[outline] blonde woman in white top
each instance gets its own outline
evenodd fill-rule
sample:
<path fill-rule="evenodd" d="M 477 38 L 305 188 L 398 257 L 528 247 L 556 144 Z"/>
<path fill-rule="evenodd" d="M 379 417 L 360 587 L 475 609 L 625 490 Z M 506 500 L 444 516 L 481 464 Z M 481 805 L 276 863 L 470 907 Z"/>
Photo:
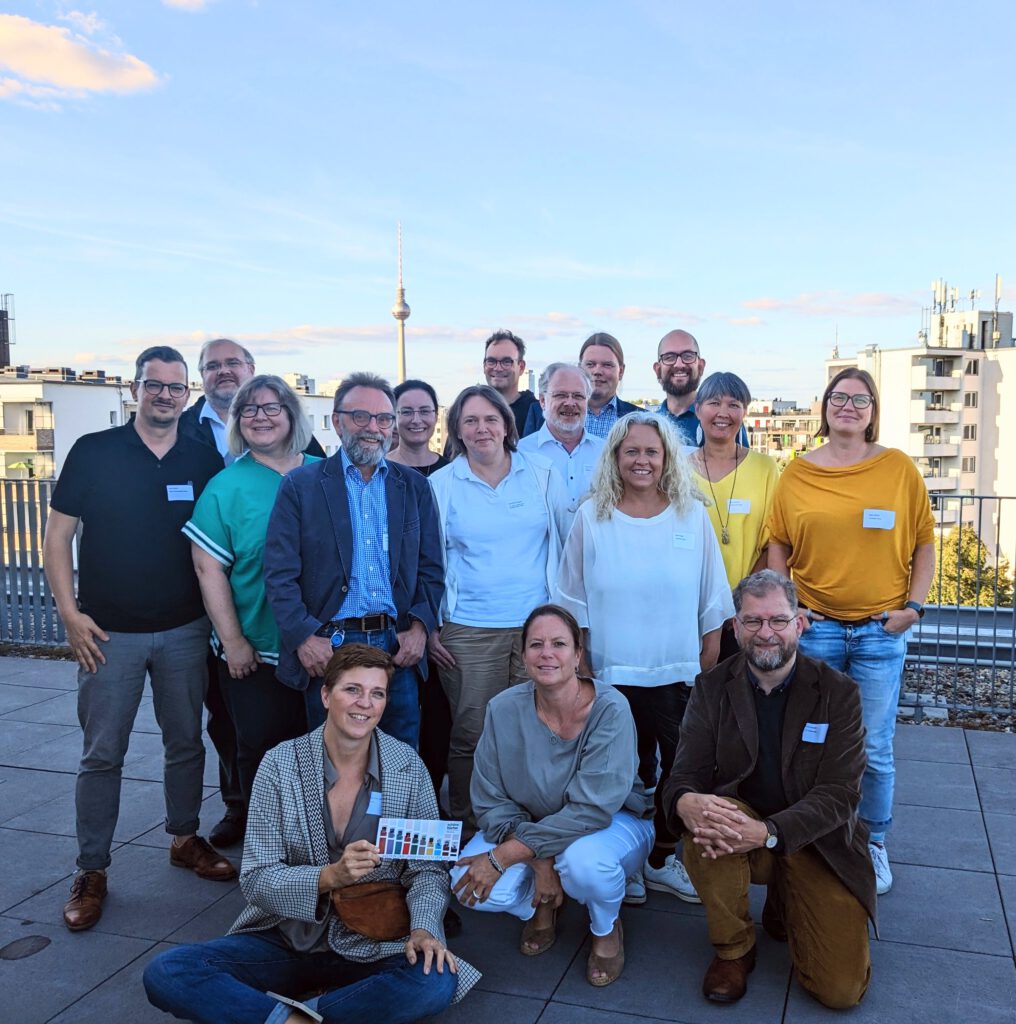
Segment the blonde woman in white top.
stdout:
<path fill-rule="evenodd" d="M 574 614 L 585 630 L 589 674 L 616 687 L 629 701 L 638 731 L 639 775 L 648 789 L 670 773 L 679 738 L 680 725 L 695 676 L 717 663 L 722 623 L 734 613 L 720 550 L 703 502 L 674 431 L 655 414 L 636 412 L 618 421 L 609 433 L 593 479 L 590 498 L 580 507 L 564 548 L 558 580 L 558 600 Z M 675 851 L 676 840 L 666 826 L 666 814 L 657 799 L 656 844 L 645 866 L 645 885 L 695 903 L 699 900 Z M 641 880 L 631 880 L 627 901 L 644 902 Z"/>

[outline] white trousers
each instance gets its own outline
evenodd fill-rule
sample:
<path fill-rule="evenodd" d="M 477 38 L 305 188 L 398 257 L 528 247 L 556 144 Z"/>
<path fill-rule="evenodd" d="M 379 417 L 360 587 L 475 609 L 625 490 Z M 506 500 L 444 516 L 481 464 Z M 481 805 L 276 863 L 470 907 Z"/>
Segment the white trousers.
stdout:
<path fill-rule="evenodd" d="M 590 930 L 597 937 L 611 934 L 624 896 L 626 878 L 640 871 L 654 843 L 654 827 L 651 819 L 639 819 L 627 812 L 621 811 L 613 815 L 611 824 L 603 830 L 578 838 L 555 858 L 555 867 L 566 895 L 587 907 L 590 917 Z M 536 912 L 532 904 L 535 888 L 534 872 L 525 862 L 508 867 L 486 899 L 470 908 L 482 912 L 507 912 L 525 922 Z M 461 852 L 463 857 L 487 853 L 495 845 L 485 840 L 482 833 L 477 833 Z M 453 868 L 451 876 L 454 887 L 467 868 Z"/>

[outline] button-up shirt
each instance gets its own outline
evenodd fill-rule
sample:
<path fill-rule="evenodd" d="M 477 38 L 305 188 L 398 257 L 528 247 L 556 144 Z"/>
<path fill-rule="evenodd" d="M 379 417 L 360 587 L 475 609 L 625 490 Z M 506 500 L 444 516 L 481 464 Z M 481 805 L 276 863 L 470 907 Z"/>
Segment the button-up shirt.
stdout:
<path fill-rule="evenodd" d="M 208 421 L 216 447 L 223 459 L 226 465 L 230 465 L 236 458 L 229 451 L 226 425 L 212 406 L 206 399 L 199 414 L 199 421 L 204 420 Z"/>
<path fill-rule="evenodd" d="M 583 496 L 588 492 L 591 478 L 604 444 L 602 438 L 593 436 L 585 429 L 578 444 L 570 452 L 551 432 L 545 422 L 537 432 L 522 439 L 518 445 L 518 450 L 524 453 L 538 453 L 549 459 L 566 484 L 570 502 L 569 511 L 574 512 Z"/>
<path fill-rule="evenodd" d="M 338 618 L 360 617 L 380 613 L 396 616 L 392 587 L 389 556 L 388 515 L 385 485 L 389 466 L 382 459 L 368 481 L 364 480 L 358 467 L 353 464 L 344 450 L 340 450 L 353 536 L 353 555 L 348 592 L 338 612 Z"/>
<path fill-rule="evenodd" d="M 602 406 L 598 414 L 593 411 L 591 407 L 587 407 L 585 425 L 586 433 L 601 438 L 605 438 L 618 418 L 616 393 L 609 401 Z"/>

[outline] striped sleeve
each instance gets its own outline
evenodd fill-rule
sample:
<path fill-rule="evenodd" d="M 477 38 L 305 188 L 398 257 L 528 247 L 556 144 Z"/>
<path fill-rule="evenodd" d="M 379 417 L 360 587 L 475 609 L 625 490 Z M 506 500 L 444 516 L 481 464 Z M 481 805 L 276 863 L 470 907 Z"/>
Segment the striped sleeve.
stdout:
<path fill-rule="evenodd" d="M 182 532 L 195 544 L 212 557 L 226 567 L 232 567 L 235 558 L 230 533 L 223 521 L 220 489 L 214 485 L 218 477 L 206 488 L 197 501 L 191 518 L 182 528 Z"/>

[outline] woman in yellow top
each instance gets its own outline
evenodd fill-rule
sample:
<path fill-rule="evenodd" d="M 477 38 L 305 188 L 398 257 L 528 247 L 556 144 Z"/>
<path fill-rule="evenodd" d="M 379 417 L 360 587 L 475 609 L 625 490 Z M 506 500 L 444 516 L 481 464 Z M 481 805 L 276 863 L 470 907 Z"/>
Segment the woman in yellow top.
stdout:
<path fill-rule="evenodd" d="M 768 523 L 779 473 L 775 460 L 738 444 L 738 438 L 751 397 L 747 386 L 736 374 L 723 372 L 710 375 L 697 390 L 696 409 L 702 435 L 702 447 L 687 450 L 699 490 L 712 502 L 707 510 L 720 547 L 727 578 L 732 590 L 745 577 L 766 565 L 766 549 L 768 542 Z M 732 621 L 728 620 L 721 635 L 720 661 L 736 653 L 739 648 L 733 633 Z"/>
<path fill-rule="evenodd" d="M 913 461 L 902 452 L 878 445 L 879 399 L 873 379 L 866 371 L 848 367 L 833 378 L 822 397 L 820 434 L 829 442 L 787 465 L 777 488 L 770 527 L 769 568 L 792 573 L 809 626 L 800 641 L 800 651 L 852 676 L 860 688 L 866 734 L 867 767 L 863 778 L 860 817 L 869 826 L 869 844 L 879 895 L 887 892 L 893 883 L 883 839 L 891 822 L 894 785 L 893 741 L 900 684 L 906 651 L 906 632 L 920 618 L 935 568 L 933 523 L 927 489 Z M 813 742 L 822 742 L 819 722 Z"/>

